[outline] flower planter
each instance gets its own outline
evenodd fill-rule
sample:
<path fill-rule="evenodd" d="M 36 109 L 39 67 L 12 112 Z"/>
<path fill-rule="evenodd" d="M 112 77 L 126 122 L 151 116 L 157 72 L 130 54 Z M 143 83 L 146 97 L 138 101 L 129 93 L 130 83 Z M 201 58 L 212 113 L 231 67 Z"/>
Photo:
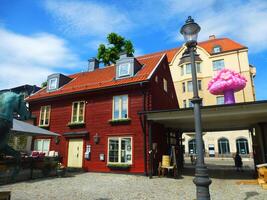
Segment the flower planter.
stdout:
<path fill-rule="evenodd" d="M 57 168 L 56 171 L 57 176 L 60 177 L 64 177 L 66 173 L 66 168 Z"/>
<path fill-rule="evenodd" d="M 129 169 L 131 166 L 132 165 L 124 164 L 109 164 L 107 165 L 110 169 L 115 170 L 129 170 Z"/>

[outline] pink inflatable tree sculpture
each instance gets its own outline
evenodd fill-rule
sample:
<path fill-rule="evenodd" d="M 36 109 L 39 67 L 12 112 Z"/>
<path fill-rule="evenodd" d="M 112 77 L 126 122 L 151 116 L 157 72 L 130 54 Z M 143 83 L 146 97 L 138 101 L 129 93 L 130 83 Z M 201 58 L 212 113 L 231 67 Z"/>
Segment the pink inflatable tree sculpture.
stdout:
<path fill-rule="evenodd" d="M 235 71 L 228 69 L 223 69 L 218 72 L 218 74 L 209 82 L 208 87 L 208 89 L 211 94 L 218 95 L 224 95 L 224 103 L 227 104 L 231 104 L 235 103 L 234 91 L 235 92 L 242 90 L 246 85 L 247 80 L 240 74 L 235 72 Z"/>

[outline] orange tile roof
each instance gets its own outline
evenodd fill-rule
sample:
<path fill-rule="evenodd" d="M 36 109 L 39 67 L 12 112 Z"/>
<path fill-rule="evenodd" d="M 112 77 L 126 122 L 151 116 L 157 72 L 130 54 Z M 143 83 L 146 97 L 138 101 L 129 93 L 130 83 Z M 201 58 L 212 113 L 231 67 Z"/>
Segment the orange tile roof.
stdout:
<path fill-rule="evenodd" d="M 136 58 L 140 64 L 144 65 L 137 73 L 134 77 L 127 78 L 116 80 L 115 77 L 116 76 L 115 65 L 113 65 L 90 72 L 84 72 L 71 75 L 69 77 L 74 78 L 70 82 L 59 89 L 55 91 L 51 92 L 47 92 L 45 88 L 36 93 L 26 100 L 31 101 L 62 95 L 69 94 L 77 92 L 86 91 L 105 88 L 133 83 L 140 82 L 148 80 L 149 76 L 157 66 L 157 65 L 164 56 L 167 56 L 163 53 L 158 53 L 158 54 L 146 56 L 138 57 Z"/>
<path fill-rule="evenodd" d="M 68 76 L 74 79 L 56 91 L 47 93 L 45 88 L 28 98 L 28 102 L 29 101 L 55 96 L 74 93 L 76 92 L 85 91 L 110 87 L 118 85 L 124 85 L 130 83 L 139 82 L 147 80 L 149 75 L 153 70 L 164 54 L 168 55 L 167 56 L 168 62 L 171 62 L 173 58 L 177 52 L 181 47 L 171 49 L 158 52 L 156 52 L 144 55 L 136 58 L 143 66 L 143 67 L 134 77 L 117 80 L 115 80 L 115 65 L 110 66 L 90 72 L 83 72 Z M 213 39 L 197 43 L 198 45 L 206 50 L 209 54 L 213 54 L 213 47 L 217 45 L 221 46 L 221 53 L 231 51 L 248 48 L 230 39 L 226 38 L 219 38 L 217 39 Z"/>

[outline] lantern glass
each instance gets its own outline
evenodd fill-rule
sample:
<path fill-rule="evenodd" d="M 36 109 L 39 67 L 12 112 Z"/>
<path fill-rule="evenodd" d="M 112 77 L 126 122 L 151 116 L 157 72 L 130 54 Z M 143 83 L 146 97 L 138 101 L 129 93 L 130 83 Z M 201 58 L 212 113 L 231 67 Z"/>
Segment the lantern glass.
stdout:
<path fill-rule="evenodd" d="M 186 22 L 182 27 L 180 31 L 180 33 L 184 36 L 185 42 L 190 42 L 195 41 L 196 43 L 198 35 L 198 34 L 200 30 L 200 26 L 196 23 L 195 23 L 193 19 L 189 16 L 187 20 L 186 21 Z"/>

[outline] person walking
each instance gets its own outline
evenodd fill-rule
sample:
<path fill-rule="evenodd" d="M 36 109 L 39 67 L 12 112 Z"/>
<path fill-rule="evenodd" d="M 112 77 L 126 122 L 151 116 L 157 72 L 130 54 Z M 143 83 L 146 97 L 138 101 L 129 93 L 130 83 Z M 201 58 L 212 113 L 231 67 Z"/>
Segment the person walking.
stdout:
<path fill-rule="evenodd" d="M 236 171 L 243 171 L 242 168 L 243 164 L 242 159 L 238 152 L 237 152 L 234 158 L 235 163 Z"/>

